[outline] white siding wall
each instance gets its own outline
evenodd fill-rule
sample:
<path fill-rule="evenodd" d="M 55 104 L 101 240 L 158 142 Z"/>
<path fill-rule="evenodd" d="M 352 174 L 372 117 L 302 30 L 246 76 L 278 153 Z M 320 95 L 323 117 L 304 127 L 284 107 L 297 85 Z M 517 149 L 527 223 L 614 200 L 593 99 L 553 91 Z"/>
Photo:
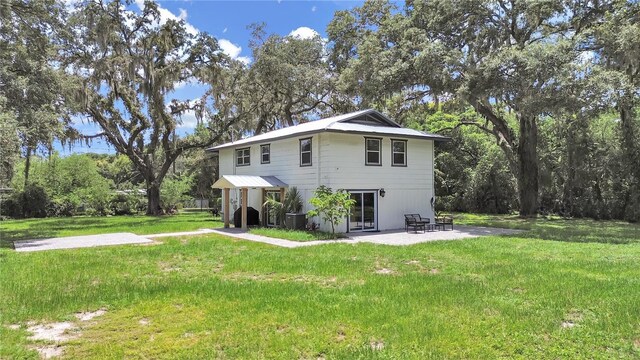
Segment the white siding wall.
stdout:
<path fill-rule="evenodd" d="M 303 212 L 309 210 L 308 200 L 317 186 L 323 184 L 333 189 L 360 190 L 378 190 L 384 187 L 386 194 L 384 198 L 377 196 L 378 206 L 378 228 L 382 230 L 404 228 L 404 213 L 418 213 L 433 220 L 430 200 L 433 195 L 433 140 L 407 139 L 407 167 L 391 167 L 391 137 L 382 137 L 382 166 L 365 166 L 365 135 L 323 133 L 312 136 L 312 167 L 300 167 L 299 150 L 299 140 L 305 137 L 271 141 L 271 164 L 260 164 L 260 144 L 251 144 L 251 166 L 235 166 L 235 148 L 220 150 L 220 175 L 246 175 L 275 176 L 291 186 L 297 186 L 303 197 L 305 206 Z M 249 189 L 249 206 L 261 210 L 261 189 Z M 239 191 L 231 190 L 231 199 L 239 199 Z M 346 222 L 338 227 L 337 231 L 346 232 Z M 328 225 L 322 224 L 323 231 L 329 229 Z"/>
<path fill-rule="evenodd" d="M 401 167 L 391 166 L 391 137 L 383 137 L 381 150 L 382 166 L 365 166 L 365 136 L 352 134 L 339 134 L 329 133 L 323 135 L 321 147 L 322 164 L 321 169 L 321 183 L 334 189 L 359 190 L 377 190 L 384 188 L 386 193 L 384 198 L 377 196 L 378 206 L 378 228 L 382 230 L 404 228 L 404 213 L 418 213 L 425 217 L 433 218 L 430 204 L 430 200 L 433 195 L 433 140 L 408 139 L 407 146 L 407 167 Z M 346 223 L 339 226 L 339 231 L 346 232 Z"/>
<path fill-rule="evenodd" d="M 303 212 L 310 210 L 308 200 L 318 185 L 318 139 L 321 135 L 317 134 L 312 137 L 312 166 L 300 167 L 299 140 L 310 136 L 278 140 L 268 143 L 253 144 L 249 146 L 251 160 L 249 166 L 236 166 L 235 148 L 220 149 L 220 175 L 240 175 L 275 176 L 290 186 L 296 186 L 303 197 L 304 203 Z M 262 189 L 249 189 L 248 206 L 261 211 Z M 269 164 L 261 164 L 260 145 L 270 144 L 271 159 Z M 231 201 L 236 201 L 239 208 L 240 190 L 231 190 Z M 238 149 L 247 147 L 239 145 Z M 235 210 L 232 204 L 232 211 Z"/>

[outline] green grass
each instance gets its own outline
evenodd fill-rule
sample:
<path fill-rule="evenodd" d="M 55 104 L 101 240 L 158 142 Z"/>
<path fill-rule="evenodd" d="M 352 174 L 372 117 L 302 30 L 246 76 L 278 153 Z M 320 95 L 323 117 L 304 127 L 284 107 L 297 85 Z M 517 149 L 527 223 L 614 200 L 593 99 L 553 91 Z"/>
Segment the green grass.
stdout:
<path fill-rule="evenodd" d="M 330 232 L 314 231 L 294 230 L 274 228 L 253 228 L 248 231 L 253 234 L 269 237 L 289 240 L 303 242 L 319 240 L 330 240 L 335 239 Z M 336 234 L 336 239 L 344 236 L 340 234 Z"/>
<path fill-rule="evenodd" d="M 532 230 L 512 237 L 488 237 L 458 241 L 445 241 L 398 247 L 369 244 L 334 244 L 288 249 L 216 236 L 183 237 L 163 240 L 162 244 L 151 246 L 125 246 L 29 253 L 0 250 L 0 359 L 37 358 L 24 329 L 28 321 L 56 321 L 72 319 L 75 312 L 107 308 L 107 314 L 80 325 L 82 335 L 64 346 L 66 359 L 191 359 L 214 358 L 438 359 L 513 358 L 528 359 L 587 358 L 591 359 L 640 358 L 640 245 L 637 225 L 583 221 L 557 222 L 529 221 Z M 522 226 L 517 220 L 471 217 L 458 222 L 500 221 L 512 226 Z M 583 237 L 587 230 L 617 239 L 615 244 Z M 550 228 L 564 241 L 549 241 Z M 9 324 L 22 324 L 20 331 L 6 328 Z M 572 322 L 575 327 L 562 327 L 563 322 Z"/>
<path fill-rule="evenodd" d="M 582 242 L 595 242 L 619 244 L 624 244 L 634 242 L 640 242 L 640 226 L 621 221 L 596 221 L 589 219 L 568 219 L 555 216 L 532 218 L 521 218 L 516 215 L 459 214 L 455 214 L 455 223 L 466 225 L 532 230 L 528 233 L 531 238 L 559 241 Z"/>
<path fill-rule="evenodd" d="M 203 228 L 215 228 L 223 225 L 219 218 L 214 218 L 209 212 L 181 212 L 180 214 L 171 216 L 120 216 L 98 217 L 69 217 L 38 219 L 12 220 L 0 221 L 0 243 L 7 245 L 10 241 L 18 240 L 96 234 L 123 232 L 131 232 L 139 235 L 197 230 Z"/>

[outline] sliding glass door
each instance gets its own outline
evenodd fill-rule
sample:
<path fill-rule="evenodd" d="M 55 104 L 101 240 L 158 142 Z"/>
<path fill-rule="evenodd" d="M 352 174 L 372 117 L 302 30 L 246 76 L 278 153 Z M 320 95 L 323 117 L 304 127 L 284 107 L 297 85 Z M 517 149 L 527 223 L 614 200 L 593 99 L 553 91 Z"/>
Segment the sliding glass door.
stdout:
<path fill-rule="evenodd" d="M 351 208 L 351 213 L 349 217 L 348 226 L 349 232 L 366 231 L 373 231 L 377 230 L 377 195 L 376 191 L 349 191 L 351 199 L 355 200 L 355 205 Z"/>

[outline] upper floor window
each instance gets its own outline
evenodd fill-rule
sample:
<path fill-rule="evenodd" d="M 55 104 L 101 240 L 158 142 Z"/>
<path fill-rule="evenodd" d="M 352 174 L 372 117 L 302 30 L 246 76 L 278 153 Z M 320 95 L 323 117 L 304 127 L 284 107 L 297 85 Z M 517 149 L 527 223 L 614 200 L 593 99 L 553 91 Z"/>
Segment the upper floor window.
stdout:
<path fill-rule="evenodd" d="M 407 140 L 397 140 L 391 139 L 392 147 L 392 166 L 407 166 Z"/>
<path fill-rule="evenodd" d="M 269 164 L 270 162 L 270 144 L 264 144 L 266 145 L 261 145 L 260 150 L 261 148 L 261 164 Z"/>
<path fill-rule="evenodd" d="M 365 165 L 382 165 L 381 158 L 381 139 L 377 138 L 365 138 Z"/>
<path fill-rule="evenodd" d="M 236 165 L 239 166 L 245 166 L 250 165 L 250 148 L 244 148 L 240 149 L 236 149 Z"/>
<path fill-rule="evenodd" d="M 300 142 L 300 166 L 311 166 L 312 164 L 312 140 L 311 138 L 307 138 L 305 139 L 301 139 Z"/>

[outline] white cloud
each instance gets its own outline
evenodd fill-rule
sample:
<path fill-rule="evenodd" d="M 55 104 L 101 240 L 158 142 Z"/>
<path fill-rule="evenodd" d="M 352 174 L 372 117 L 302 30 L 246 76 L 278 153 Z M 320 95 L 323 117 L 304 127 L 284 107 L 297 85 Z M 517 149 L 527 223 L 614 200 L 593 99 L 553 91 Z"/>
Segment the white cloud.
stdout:
<path fill-rule="evenodd" d="M 178 18 L 182 20 L 186 21 L 187 19 L 188 14 L 186 9 L 180 8 L 179 7 L 180 14 L 179 12 Z"/>
<path fill-rule="evenodd" d="M 187 110 L 177 117 L 178 123 L 177 128 L 190 129 L 195 128 L 198 124 L 198 120 L 195 114 L 195 110 Z M 195 99 L 186 101 L 189 106 L 194 106 L 200 103 L 202 100 L 200 97 Z M 169 108 L 170 104 L 167 104 L 167 108 Z"/>
<path fill-rule="evenodd" d="M 300 27 L 290 32 L 288 35 L 289 36 L 301 39 L 309 39 L 319 35 L 319 33 L 313 29 L 312 29 L 308 27 Z"/>
<path fill-rule="evenodd" d="M 167 9 L 162 7 L 158 3 L 158 10 L 160 14 L 160 25 L 164 24 L 169 20 L 174 20 L 176 21 L 185 20 L 185 27 L 187 32 L 193 35 L 199 34 L 199 30 L 192 25 L 186 22 L 187 15 L 187 11 L 183 9 L 180 9 L 180 14 L 177 16 Z M 144 9 L 144 0 L 135 0 L 136 4 L 140 10 Z"/>
<path fill-rule="evenodd" d="M 229 28 L 225 27 L 222 32 L 225 33 L 229 30 L 227 29 Z"/>
<path fill-rule="evenodd" d="M 195 111 L 191 110 L 187 110 L 178 118 L 180 123 L 176 126 L 179 128 L 187 128 L 192 129 L 196 127 L 198 123 L 198 121 L 195 115 Z"/>
<path fill-rule="evenodd" d="M 239 46 L 226 39 L 219 39 L 218 41 L 219 45 L 223 52 L 233 59 L 240 61 L 248 65 L 252 60 L 248 57 L 244 56 L 240 56 L 241 50 L 242 52 L 242 47 Z"/>
<path fill-rule="evenodd" d="M 250 57 L 242 56 L 241 56 L 236 59 L 237 60 L 247 65 L 252 62 Z"/>
<path fill-rule="evenodd" d="M 281 3 L 283 1 L 281 0 L 277 0 L 278 3 Z"/>
<path fill-rule="evenodd" d="M 198 82 L 197 81 L 195 78 L 191 78 L 183 81 L 179 81 L 174 84 L 174 90 L 176 90 L 184 88 L 184 87 L 197 85 Z"/>
<path fill-rule="evenodd" d="M 238 58 L 239 55 L 242 49 L 240 46 L 234 44 L 230 41 L 226 39 L 219 39 L 219 45 L 223 52 L 229 56 L 234 59 Z"/>
<path fill-rule="evenodd" d="M 315 12 L 317 9 L 316 5 L 315 7 L 314 5 L 311 9 L 312 12 Z"/>

